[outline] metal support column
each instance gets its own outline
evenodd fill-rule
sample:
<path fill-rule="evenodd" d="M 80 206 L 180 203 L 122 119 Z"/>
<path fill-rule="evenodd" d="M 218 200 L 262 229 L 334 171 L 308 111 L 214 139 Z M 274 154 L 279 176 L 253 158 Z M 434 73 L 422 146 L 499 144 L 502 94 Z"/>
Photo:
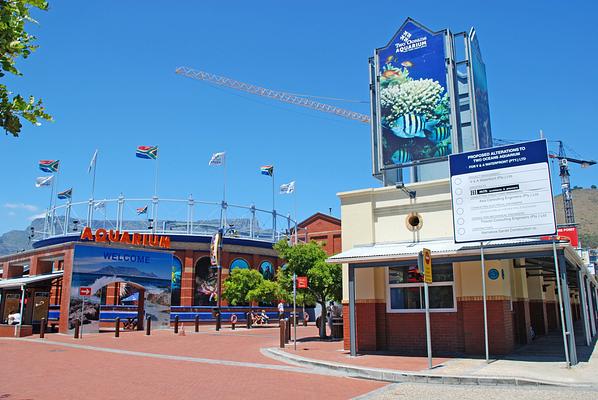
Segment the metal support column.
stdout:
<path fill-rule="evenodd" d="M 91 197 L 88 202 L 87 222 L 87 226 L 91 228 L 92 230 L 93 208 L 94 201 Z"/>
<path fill-rule="evenodd" d="M 255 230 L 255 228 L 256 208 L 254 204 L 252 204 L 250 209 L 251 213 L 250 235 L 250 238 L 253 238 L 255 233 L 254 228 Z"/>
<path fill-rule="evenodd" d="M 187 222 L 187 232 L 188 234 L 192 234 L 193 224 L 193 217 L 194 201 L 192 197 L 192 195 L 190 195 L 188 199 L 188 203 Z"/>
<path fill-rule="evenodd" d="M 588 311 L 591 330 L 591 335 L 593 338 L 596 334 L 596 322 L 594 308 L 594 302 L 592 290 L 589 277 L 586 277 L 584 280 L 586 291 L 587 305 Z"/>
<path fill-rule="evenodd" d="M 355 270 L 349 263 L 348 267 L 349 303 L 349 312 L 350 334 L 350 355 L 354 357 L 356 354 L 356 350 L 357 346 L 356 341 L 356 321 L 355 298 Z M 322 310 L 323 314 L 326 310 Z"/>
<path fill-rule="evenodd" d="M 72 202 L 71 199 L 69 199 L 66 206 L 64 223 L 63 232 L 64 236 L 68 234 L 68 228 L 70 219 L 71 205 Z"/>
<path fill-rule="evenodd" d="M 117 218 L 116 222 L 117 228 L 118 230 L 122 231 L 123 213 L 125 199 L 121 192 L 118 198 L 117 207 Z"/>
<path fill-rule="evenodd" d="M 276 240 L 276 217 L 277 215 L 276 210 L 272 210 L 272 239 L 275 240 Z"/>
<path fill-rule="evenodd" d="M 573 322 L 571 306 L 570 294 L 567 276 L 567 267 L 566 260 L 563 254 L 561 252 L 558 256 L 558 261 L 560 266 L 559 270 L 561 276 L 562 286 L 562 295 L 561 299 L 564 310 L 564 319 L 563 323 L 566 328 L 568 346 L 569 352 L 570 364 L 575 365 L 578 363 Z"/>
<path fill-rule="evenodd" d="M 590 327 L 589 316 L 587 305 L 587 297 L 585 283 L 585 278 L 581 270 L 577 270 L 577 276 L 578 284 L 580 295 L 580 302 L 581 316 L 583 320 L 584 333 L 586 341 L 586 345 L 589 346 L 592 340 L 591 335 Z"/>
<path fill-rule="evenodd" d="M 158 197 L 154 195 L 152 198 L 152 217 L 153 221 L 152 226 L 152 232 L 155 234 L 157 230 L 158 218 L 158 201 L 159 203 Z"/>

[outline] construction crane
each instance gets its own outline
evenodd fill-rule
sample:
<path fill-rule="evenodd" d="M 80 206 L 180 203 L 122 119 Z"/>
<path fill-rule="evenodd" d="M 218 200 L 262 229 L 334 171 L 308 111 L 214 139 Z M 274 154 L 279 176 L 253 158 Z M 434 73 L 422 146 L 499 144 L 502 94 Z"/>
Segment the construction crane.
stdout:
<path fill-rule="evenodd" d="M 561 178 L 561 184 L 564 207 L 565 219 L 565 224 L 575 224 L 574 210 L 570 185 L 570 175 L 568 166 L 569 162 L 580 164 L 583 169 L 596 164 L 596 161 L 592 160 L 584 160 L 568 157 L 566 156 L 563 142 L 559 140 L 559 147 L 558 154 L 551 153 L 548 157 L 559 160 L 559 174 Z"/>
<path fill-rule="evenodd" d="M 206 72 L 197 70 L 187 67 L 180 67 L 175 70 L 177 74 L 194 79 L 208 82 L 217 85 L 234 89 L 280 101 L 332 114 L 365 123 L 370 123 L 370 117 L 367 115 L 344 109 L 331 105 L 318 102 L 310 99 L 306 97 L 302 97 L 295 94 L 269 89 L 235 80 L 231 78 L 220 76 Z"/>

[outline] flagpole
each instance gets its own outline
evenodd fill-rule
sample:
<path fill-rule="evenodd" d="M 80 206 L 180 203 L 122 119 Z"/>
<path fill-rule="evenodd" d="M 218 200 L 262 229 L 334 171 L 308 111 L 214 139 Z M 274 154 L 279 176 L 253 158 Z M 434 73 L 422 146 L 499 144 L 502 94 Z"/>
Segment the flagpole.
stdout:
<path fill-rule="evenodd" d="M 226 224 L 226 210 L 224 205 L 226 202 L 226 163 L 227 165 L 226 155 L 224 155 L 223 160 L 223 198 L 221 206 L 221 228 L 224 228 Z"/>
<path fill-rule="evenodd" d="M 154 192 L 154 197 L 156 197 L 157 196 L 158 182 L 159 161 L 159 159 L 157 156 L 155 160 L 156 162 L 155 173 Z"/>
<path fill-rule="evenodd" d="M 293 187 L 293 200 L 294 204 L 295 224 L 295 243 L 297 246 L 298 242 L 298 230 L 297 209 L 297 201 L 296 196 L 297 196 L 295 187 L 294 189 Z"/>
<path fill-rule="evenodd" d="M 96 172 L 97 160 L 98 154 L 98 150 L 96 149 L 94 153 L 93 160 L 93 172 L 92 179 L 91 200 L 89 216 L 89 224 L 90 228 L 92 227 L 95 201 L 95 194 Z"/>
<path fill-rule="evenodd" d="M 50 233 L 53 234 L 54 232 L 54 224 L 55 206 L 56 202 L 54 198 L 55 189 L 55 185 L 57 185 L 58 179 L 59 177 L 60 169 L 59 166 L 56 172 L 56 178 L 53 182 L 52 191 L 52 198 L 50 204 L 51 209 L 50 222 Z"/>

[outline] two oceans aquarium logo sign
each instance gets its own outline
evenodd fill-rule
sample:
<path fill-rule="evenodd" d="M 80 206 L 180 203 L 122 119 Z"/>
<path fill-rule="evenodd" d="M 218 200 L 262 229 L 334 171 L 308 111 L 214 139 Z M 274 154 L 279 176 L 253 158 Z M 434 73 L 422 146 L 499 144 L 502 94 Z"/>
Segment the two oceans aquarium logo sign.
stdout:
<path fill-rule="evenodd" d="M 445 62 L 444 32 L 434 34 L 409 19 L 401 28 L 390 43 L 385 47 L 377 50 L 379 84 L 378 99 L 380 107 L 380 126 L 382 149 L 382 164 L 386 166 L 408 164 L 416 161 L 446 156 L 452 152 L 450 116 L 450 102 L 447 90 L 447 74 Z"/>

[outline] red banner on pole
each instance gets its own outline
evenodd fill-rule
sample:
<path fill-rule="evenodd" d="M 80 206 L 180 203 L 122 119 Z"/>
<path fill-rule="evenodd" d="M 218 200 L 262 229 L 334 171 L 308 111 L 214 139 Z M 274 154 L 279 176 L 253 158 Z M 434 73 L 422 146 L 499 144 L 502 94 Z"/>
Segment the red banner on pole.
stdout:
<path fill-rule="evenodd" d="M 300 289 L 304 289 L 308 288 L 308 278 L 306 277 L 297 277 L 297 288 Z"/>

